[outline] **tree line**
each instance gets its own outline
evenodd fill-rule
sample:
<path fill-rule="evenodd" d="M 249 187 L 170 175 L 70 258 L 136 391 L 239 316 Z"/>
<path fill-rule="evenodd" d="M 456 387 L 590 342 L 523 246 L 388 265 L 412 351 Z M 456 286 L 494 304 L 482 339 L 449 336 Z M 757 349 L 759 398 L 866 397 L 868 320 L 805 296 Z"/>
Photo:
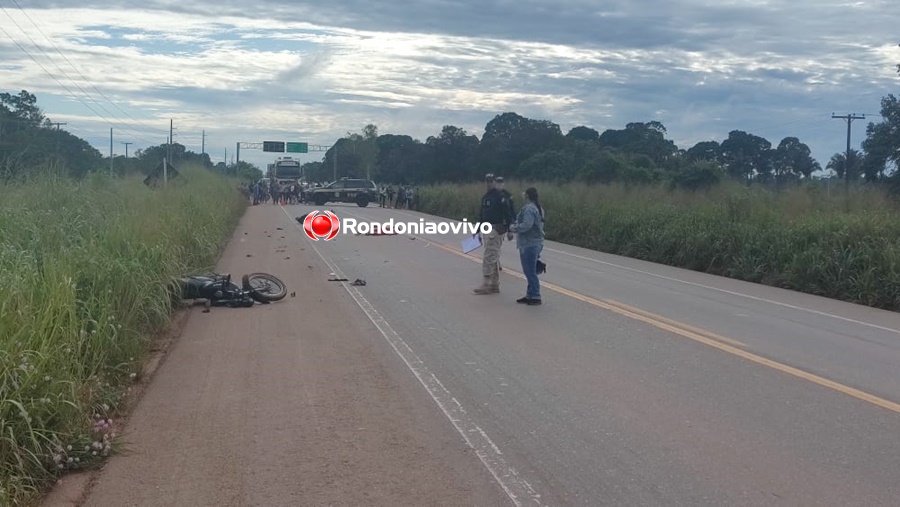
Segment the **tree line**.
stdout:
<path fill-rule="evenodd" d="M 457 183 L 479 180 L 488 171 L 508 177 L 544 181 L 582 181 L 586 183 L 655 183 L 667 180 L 684 187 L 695 188 L 712 185 L 726 178 L 752 182 L 777 183 L 809 179 L 823 167 L 811 155 L 810 148 L 797 137 L 786 137 L 775 144 L 763 137 L 739 130 L 732 130 L 724 141 L 702 141 L 684 150 L 666 137 L 666 127 L 658 121 L 628 123 L 624 129 L 609 129 L 601 133 L 589 126 L 576 126 L 563 135 L 559 126 L 551 121 L 527 118 L 513 112 L 505 112 L 488 122 L 481 140 L 457 126 L 445 125 L 440 133 L 422 142 L 408 135 L 378 134 L 376 125 L 366 125 L 361 134 L 351 133 L 338 140 L 326 153 L 322 161 L 304 164 L 305 173 L 314 181 L 332 180 L 336 160 L 338 175 L 404 184 Z M 851 149 L 849 164 L 844 153 L 836 153 L 825 166 L 841 179 L 876 181 L 885 179 L 900 157 L 900 104 L 892 94 L 882 101 L 882 122 L 868 124 L 862 151 Z"/>
<path fill-rule="evenodd" d="M 666 127 L 658 121 L 628 123 L 623 129 L 608 129 L 601 133 L 588 126 L 576 126 L 563 135 L 559 125 L 548 120 L 527 118 L 514 112 L 505 112 L 488 121 L 481 139 L 456 126 L 446 124 L 438 135 L 429 137 L 423 142 L 408 135 L 379 134 L 377 126 L 369 124 L 358 133 L 349 133 L 335 142 L 321 161 L 304 164 L 304 171 L 310 181 L 332 181 L 336 169 L 338 177 L 369 178 L 383 183 L 406 184 L 457 183 L 476 181 L 489 172 L 515 178 L 539 181 L 579 181 L 587 183 L 623 182 L 633 184 L 668 182 L 687 188 L 704 188 L 728 178 L 749 182 L 780 183 L 809 179 L 823 167 L 811 155 L 810 148 L 797 137 L 785 137 L 776 144 L 749 132 L 733 129 L 724 141 L 702 141 L 684 150 L 667 137 Z M 0 93 L 0 176 L 10 177 L 47 163 L 57 163 L 76 178 L 95 170 L 108 171 L 110 161 L 88 143 L 51 122 L 38 107 L 36 96 L 23 90 L 17 94 Z M 874 182 L 887 180 L 900 161 L 900 100 L 890 94 L 881 101 L 882 122 L 868 124 L 860 150 L 834 154 L 825 166 L 841 178 Z M 190 163 L 221 170 L 253 180 L 262 176 L 260 168 L 242 161 L 239 167 L 213 166 L 208 155 L 190 151 L 180 144 L 152 146 L 135 152 L 134 158 L 116 157 L 112 164 L 118 174 L 132 172 L 151 173 L 170 149 L 172 164 Z"/>
<path fill-rule="evenodd" d="M 78 178 L 94 171 L 109 171 L 110 159 L 84 140 L 70 133 L 46 117 L 37 103 L 37 96 L 22 89 L 18 94 L 0 93 L 0 179 L 12 179 L 31 174 L 38 168 L 52 166 L 69 175 Z M 113 169 L 117 175 L 133 173 L 150 174 L 158 168 L 167 154 L 173 166 L 187 164 L 225 171 L 250 179 L 259 179 L 263 172 L 251 164 L 242 161 L 238 166 L 226 167 L 224 163 L 213 165 L 208 154 L 195 153 L 178 143 L 154 145 L 137 151 L 130 158 L 120 155 L 113 157 Z"/>

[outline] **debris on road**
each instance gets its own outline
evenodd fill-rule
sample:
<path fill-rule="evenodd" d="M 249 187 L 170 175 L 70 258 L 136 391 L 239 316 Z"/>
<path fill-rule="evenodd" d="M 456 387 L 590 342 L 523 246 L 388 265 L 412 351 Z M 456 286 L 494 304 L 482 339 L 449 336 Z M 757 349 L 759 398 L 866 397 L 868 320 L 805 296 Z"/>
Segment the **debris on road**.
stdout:
<path fill-rule="evenodd" d="M 277 228 L 275 229 L 277 230 L 283 230 L 283 228 L 279 227 Z"/>
<path fill-rule="evenodd" d="M 357 286 L 364 286 L 366 285 L 366 281 L 358 278 L 350 285 Z"/>
<path fill-rule="evenodd" d="M 252 257 L 252 254 L 247 254 L 246 257 Z"/>
<path fill-rule="evenodd" d="M 349 281 L 349 279 L 345 278 L 331 278 L 326 281 Z"/>

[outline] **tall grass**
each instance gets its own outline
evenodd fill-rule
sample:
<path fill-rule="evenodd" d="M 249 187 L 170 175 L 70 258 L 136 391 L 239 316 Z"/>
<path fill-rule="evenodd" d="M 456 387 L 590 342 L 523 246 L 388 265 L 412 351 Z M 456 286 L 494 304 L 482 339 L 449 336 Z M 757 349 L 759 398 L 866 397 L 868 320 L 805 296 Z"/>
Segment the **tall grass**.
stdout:
<path fill-rule="evenodd" d="M 186 168 L 166 189 L 149 190 L 139 179 L 114 179 L 99 175 L 80 181 L 51 176 L 16 185 L 0 186 L 0 505 L 29 505 L 39 497 L 42 488 L 66 470 L 90 467 L 108 454 L 114 440 L 115 422 L 110 419 L 125 388 L 138 371 L 151 334 L 165 327 L 173 313 L 168 283 L 174 275 L 211 265 L 247 204 L 235 190 L 236 183 L 201 169 Z"/>
<path fill-rule="evenodd" d="M 601 251 L 766 284 L 886 309 L 900 310 L 900 223 L 895 206 L 881 190 L 856 187 L 845 194 L 842 185 L 807 184 L 780 191 L 725 183 L 704 192 L 677 191 L 660 186 L 620 186 L 551 185 L 537 183 L 541 201 L 547 212 L 546 234 L 548 239 Z M 483 184 L 464 186 L 445 185 L 421 188 L 420 210 L 453 219 L 476 219 Z M 510 181 L 506 185 L 521 206 L 521 192 L 530 184 Z"/>

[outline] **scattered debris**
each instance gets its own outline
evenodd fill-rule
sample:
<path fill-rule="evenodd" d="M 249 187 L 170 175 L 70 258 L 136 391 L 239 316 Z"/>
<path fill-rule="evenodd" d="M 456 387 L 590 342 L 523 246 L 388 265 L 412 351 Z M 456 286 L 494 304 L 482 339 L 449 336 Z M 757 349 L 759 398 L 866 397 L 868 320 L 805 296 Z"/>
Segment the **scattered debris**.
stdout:
<path fill-rule="evenodd" d="M 279 227 L 277 228 L 275 229 L 277 230 L 283 230 L 283 228 Z"/>
<path fill-rule="evenodd" d="M 409 237 L 410 240 L 416 240 L 416 237 Z"/>
<path fill-rule="evenodd" d="M 251 254 L 247 254 L 246 257 L 252 257 L 252 255 Z"/>
<path fill-rule="evenodd" d="M 292 298 L 296 296 L 296 292 L 292 292 L 290 295 L 291 298 L 292 296 Z"/>
<path fill-rule="evenodd" d="M 285 236 L 280 236 L 280 239 L 285 239 Z"/>
<path fill-rule="evenodd" d="M 306 266 L 310 269 L 313 269 L 313 266 L 311 265 Z"/>
<path fill-rule="evenodd" d="M 206 308 L 200 313 L 210 313 L 210 308 Z"/>
<path fill-rule="evenodd" d="M 326 281 L 350 281 L 346 278 L 331 278 Z"/>
<path fill-rule="evenodd" d="M 248 232 L 244 232 L 244 235 L 248 235 Z"/>
<path fill-rule="evenodd" d="M 358 278 L 354 282 L 353 281 L 351 285 L 356 286 L 364 286 L 366 285 L 366 281 Z"/>
<path fill-rule="evenodd" d="M 289 260 L 290 258 L 290 256 L 288 256 L 284 258 L 286 259 L 284 260 Z"/>

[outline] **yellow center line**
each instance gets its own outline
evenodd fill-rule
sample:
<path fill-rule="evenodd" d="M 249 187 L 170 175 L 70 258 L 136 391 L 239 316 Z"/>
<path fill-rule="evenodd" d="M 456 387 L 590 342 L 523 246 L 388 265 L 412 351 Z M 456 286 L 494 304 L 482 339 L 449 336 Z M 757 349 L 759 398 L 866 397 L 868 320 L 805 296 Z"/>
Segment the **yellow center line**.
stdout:
<path fill-rule="evenodd" d="M 747 346 L 742 343 L 674 320 L 663 317 L 611 300 L 601 300 L 569 290 L 551 283 L 541 282 L 541 286 L 558 293 L 568 296 L 586 303 L 651 325 L 753 362 L 834 390 L 900 414 L 900 404 L 879 397 L 791 366 L 751 353 L 733 345 Z M 479 263 L 482 259 L 455 250 L 442 244 L 423 238 L 419 238 L 446 251 Z M 524 274 L 506 269 L 502 271 L 525 280 Z"/>

